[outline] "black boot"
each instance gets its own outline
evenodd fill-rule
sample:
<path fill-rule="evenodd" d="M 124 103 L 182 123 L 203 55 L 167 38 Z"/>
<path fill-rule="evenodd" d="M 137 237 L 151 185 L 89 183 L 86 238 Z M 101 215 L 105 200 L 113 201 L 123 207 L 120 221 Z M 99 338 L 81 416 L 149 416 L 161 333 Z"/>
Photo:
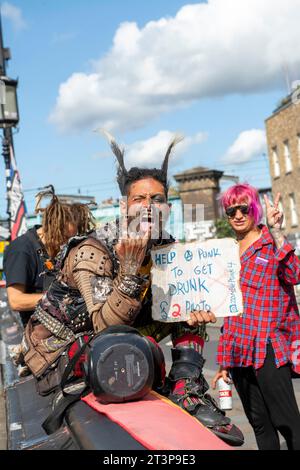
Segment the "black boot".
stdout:
<path fill-rule="evenodd" d="M 173 362 L 168 378 L 169 386 L 169 390 L 173 389 L 175 384 L 179 380 L 185 380 L 183 394 L 170 392 L 168 398 L 192 415 L 224 441 L 231 445 L 239 446 L 243 444 L 244 440 L 243 434 L 235 425 L 231 424 L 231 421 L 217 405 L 213 398 L 207 393 L 209 386 L 202 373 L 203 366 L 205 362 L 201 354 L 191 348 L 176 348 L 171 350 Z"/>

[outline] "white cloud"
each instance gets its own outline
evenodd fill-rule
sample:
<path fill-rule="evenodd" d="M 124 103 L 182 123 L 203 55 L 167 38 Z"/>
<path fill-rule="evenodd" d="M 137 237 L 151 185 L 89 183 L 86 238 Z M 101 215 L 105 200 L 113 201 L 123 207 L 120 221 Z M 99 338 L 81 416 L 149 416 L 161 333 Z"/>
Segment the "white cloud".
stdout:
<path fill-rule="evenodd" d="M 256 129 L 252 129 L 241 132 L 237 138 L 234 142 L 229 148 L 223 158 L 224 163 L 231 164 L 245 163 L 258 156 L 260 156 L 267 151 L 267 146 L 266 135 L 264 130 Z"/>
<path fill-rule="evenodd" d="M 25 28 L 28 26 L 27 25 L 22 15 L 22 13 L 21 9 L 7 2 L 3 2 L 1 6 L 1 13 L 3 17 L 8 19 L 11 20 L 13 25 L 16 30 L 20 30 Z"/>
<path fill-rule="evenodd" d="M 233 93 L 249 93 L 272 89 L 283 83 L 283 65 L 300 72 L 300 57 L 297 45 L 300 41 L 300 31 L 297 13 L 300 9 L 300 0 L 207 0 L 209 2 L 183 6 L 174 17 L 162 18 L 157 21 L 151 21 L 141 28 L 134 22 L 122 23 L 116 31 L 111 49 L 101 58 L 92 62 L 92 73 L 73 73 L 60 87 L 55 107 L 49 118 L 62 132 L 97 126 L 120 132 L 139 128 L 163 113 L 188 105 L 204 97 L 222 96 Z"/>
<path fill-rule="evenodd" d="M 145 167 L 160 167 L 169 144 L 174 137 L 175 133 L 167 130 L 162 130 L 152 137 L 145 140 L 137 141 L 125 148 L 125 163 L 126 167 L 130 168 L 134 166 Z M 184 140 L 177 144 L 170 159 L 170 167 L 193 145 L 201 143 L 207 139 L 207 134 L 203 132 L 198 132 L 196 135 L 184 137 Z"/>

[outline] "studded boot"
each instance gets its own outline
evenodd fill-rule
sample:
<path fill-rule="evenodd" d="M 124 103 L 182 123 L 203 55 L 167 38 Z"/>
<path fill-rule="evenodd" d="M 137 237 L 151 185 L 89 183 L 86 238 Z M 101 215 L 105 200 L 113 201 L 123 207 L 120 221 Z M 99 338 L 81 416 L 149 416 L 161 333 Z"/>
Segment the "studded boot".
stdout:
<path fill-rule="evenodd" d="M 173 363 L 167 381 L 170 391 L 168 398 L 188 412 L 228 444 L 238 446 L 243 444 L 244 438 L 241 432 L 231 421 L 219 407 L 212 397 L 207 393 L 209 386 L 203 375 L 202 371 L 205 361 L 202 355 L 198 352 L 191 348 L 177 348 L 172 349 L 172 355 Z"/>

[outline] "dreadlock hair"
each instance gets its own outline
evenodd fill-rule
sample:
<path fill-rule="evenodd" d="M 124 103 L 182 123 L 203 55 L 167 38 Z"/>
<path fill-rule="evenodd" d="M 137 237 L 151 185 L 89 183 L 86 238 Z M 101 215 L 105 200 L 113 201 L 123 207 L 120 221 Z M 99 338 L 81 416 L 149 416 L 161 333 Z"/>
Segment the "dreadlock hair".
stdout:
<path fill-rule="evenodd" d="M 78 228 L 78 235 L 84 235 L 90 232 L 95 229 L 96 225 L 96 222 L 94 217 L 88 205 L 87 204 L 79 203 L 73 203 L 71 206 L 71 210 L 72 210 L 77 220 L 76 224 Z"/>
<path fill-rule="evenodd" d="M 95 228 L 95 222 L 88 206 L 84 204 L 80 203 L 69 204 L 61 202 L 55 194 L 53 186 L 49 185 L 38 193 L 36 197 L 37 201 L 35 211 L 37 213 L 42 212 L 42 225 L 44 241 L 45 246 L 48 253 L 51 258 L 55 257 L 59 251 L 62 245 L 66 243 L 69 237 L 68 232 L 69 224 L 74 225 L 79 235 L 82 235 L 89 232 Z M 41 201 L 46 196 L 51 198 L 51 200 L 47 207 L 43 209 L 40 207 Z"/>
<path fill-rule="evenodd" d="M 68 237 L 66 231 L 68 224 L 77 225 L 78 220 L 70 204 L 65 204 L 61 203 L 56 195 L 54 195 L 50 203 L 43 212 L 42 226 L 44 238 L 44 242 L 48 253 L 51 258 L 54 258 L 59 251 L 61 246 L 67 241 Z"/>
<path fill-rule="evenodd" d="M 117 180 L 122 196 L 126 196 L 128 193 L 130 185 L 134 182 L 146 178 L 152 178 L 160 182 L 164 187 L 166 195 L 167 197 L 169 188 L 167 175 L 169 160 L 171 153 L 174 148 L 179 142 L 183 140 L 183 136 L 178 134 L 174 136 L 167 149 L 161 168 L 146 169 L 134 167 L 129 170 L 126 169 L 124 162 L 124 149 L 121 149 L 116 142 L 113 136 L 104 129 L 99 129 L 109 141 L 112 151 L 116 157 L 118 162 Z"/>

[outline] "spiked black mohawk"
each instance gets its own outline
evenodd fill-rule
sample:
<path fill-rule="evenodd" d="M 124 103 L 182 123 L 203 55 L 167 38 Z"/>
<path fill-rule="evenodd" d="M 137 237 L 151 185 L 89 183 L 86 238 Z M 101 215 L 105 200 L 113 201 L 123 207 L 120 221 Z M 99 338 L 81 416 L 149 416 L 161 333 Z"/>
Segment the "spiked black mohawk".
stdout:
<path fill-rule="evenodd" d="M 164 187 L 167 196 L 168 191 L 168 169 L 169 159 L 173 149 L 177 144 L 183 140 L 183 136 L 179 135 L 175 135 L 168 147 L 162 164 L 161 168 L 145 169 L 143 168 L 133 167 L 129 170 L 126 169 L 124 162 L 124 149 L 121 149 L 116 142 L 113 136 L 105 130 L 101 129 L 101 131 L 109 141 L 112 151 L 116 157 L 118 162 L 117 180 L 122 196 L 126 196 L 130 185 L 136 181 L 149 177 L 153 178 L 160 182 Z"/>

